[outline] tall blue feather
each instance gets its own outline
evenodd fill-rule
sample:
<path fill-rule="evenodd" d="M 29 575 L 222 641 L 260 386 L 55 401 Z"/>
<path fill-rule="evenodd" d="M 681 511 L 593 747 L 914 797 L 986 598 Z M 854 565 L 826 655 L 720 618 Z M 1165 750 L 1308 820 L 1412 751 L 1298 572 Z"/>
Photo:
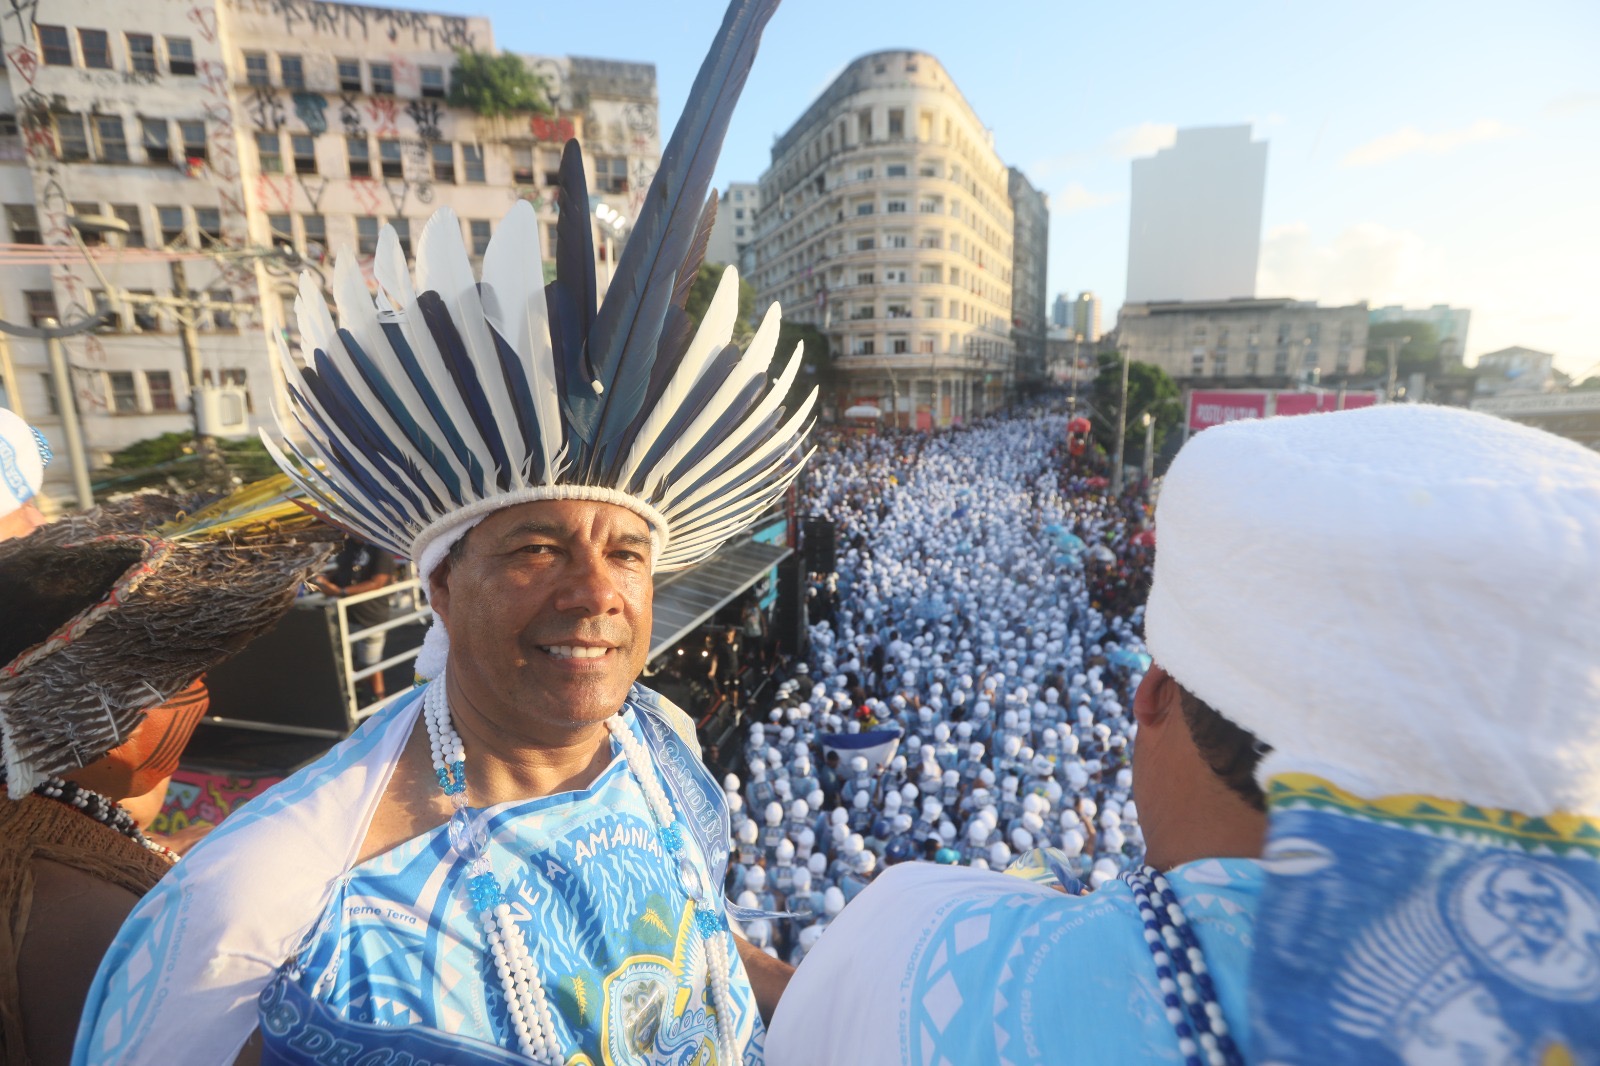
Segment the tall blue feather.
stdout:
<path fill-rule="evenodd" d="M 623 433 L 635 418 L 648 385 L 665 314 L 686 255 L 694 243 L 716 163 L 734 107 L 750 70 L 763 28 L 775 10 L 779 0 L 736 0 L 728 9 L 718 35 L 700 69 L 683 112 L 668 143 L 616 271 L 615 278 L 589 338 L 590 358 L 603 391 L 599 397 L 594 436 L 601 443 Z"/>
<path fill-rule="evenodd" d="M 575 331 L 575 336 L 564 336 L 561 351 L 565 368 L 562 401 L 576 444 L 592 442 L 600 401 L 591 384 L 596 380 L 588 345 L 597 314 L 598 291 L 595 274 L 593 235 L 586 177 L 581 149 L 576 140 L 569 140 L 564 148 L 559 171 L 556 264 L 557 279 L 572 303 L 564 312 Z M 551 306 L 551 321 L 555 321 L 557 309 Z"/>
<path fill-rule="evenodd" d="M 713 359 L 641 462 L 628 491 L 644 491 L 650 487 L 639 483 L 678 441 L 680 435 L 699 415 L 714 394 L 726 381 L 741 357 L 741 353 L 736 345 L 729 344 Z"/>

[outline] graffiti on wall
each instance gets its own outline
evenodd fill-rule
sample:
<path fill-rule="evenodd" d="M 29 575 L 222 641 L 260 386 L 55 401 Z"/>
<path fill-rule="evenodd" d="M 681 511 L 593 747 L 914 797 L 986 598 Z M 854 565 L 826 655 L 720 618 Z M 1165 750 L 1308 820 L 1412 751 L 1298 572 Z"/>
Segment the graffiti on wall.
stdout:
<path fill-rule="evenodd" d="M 426 46 L 433 50 L 476 47 L 477 43 L 468 18 L 426 12 L 362 6 L 315 0 L 232 0 L 231 6 L 238 10 L 279 18 L 286 33 L 301 37 L 309 32 L 365 41 L 382 40 L 397 44 L 403 40 L 411 47 Z"/>
<path fill-rule="evenodd" d="M 215 826 L 249 800 L 259 795 L 282 778 L 272 777 L 239 777 L 178 770 L 171 780 L 161 812 L 150 826 L 156 833 L 169 834 L 199 826 Z"/>

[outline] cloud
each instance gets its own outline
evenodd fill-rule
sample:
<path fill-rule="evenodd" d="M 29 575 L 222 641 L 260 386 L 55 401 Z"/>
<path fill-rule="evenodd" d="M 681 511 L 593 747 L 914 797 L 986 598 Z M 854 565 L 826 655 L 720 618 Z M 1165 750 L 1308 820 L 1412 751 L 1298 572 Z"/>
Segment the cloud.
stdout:
<path fill-rule="evenodd" d="M 1373 306 L 1397 303 L 1429 305 L 1435 302 L 1450 302 L 1449 294 L 1439 290 L 1445 271 L 1444 257 L 1413 232 L 1391 229 L 1375 223 L 1363 223 L 1345 229 L 1329 244 L 1318 245 L 1304 222 L 1272 227 L 1263 242 L 1256 290 L 1263 296 L 1314 299 L 1325 304 L 1349 304 L 1364 300 Z"/>
<path fill-rule="evenodd" d="M 1411 126 L 1407 126 L 1361 145 L 1346 154 L 1341 161 L 1342 167 L 1358 167 L 1376 165 L 1409 155 L 1421 153 L 1435 155 L 1445 154 L 1470 144 L 1499 139 L 1515 135 L 1516 130 L 1496 120 L 1483 119 L 1461 129 L 1429 134 Z"/>
<path fill-rule="evenodd" d="M 1073 182 L 1058 192 L 1051 194 L 1050 206 L 1053 214 L 1067 214 L 1099 208 L 1119 202 L 1122 198 L 1121 193 L 1096 193 L 1089 190 L 1079 183 Z"/>
<path fill-rule="evenodd" d="M 1129 158 L 1152 155 L 1159 149 L 1174 145 L 1178 128 L 1172 124 L 1144 122 L 1136 126 L 1119 130 L 1110 138 L 1108 146 L 1112 154 L 1120 158 Z"/>
<path fill-rule="evenodd" d="M 1559 117 L 1581 112 L 1600 105 L 1600 92 L 1585 92 L 1579 91 L 1566 94 L 1546 104 L 1542 110 L 1547 117 Z"/>

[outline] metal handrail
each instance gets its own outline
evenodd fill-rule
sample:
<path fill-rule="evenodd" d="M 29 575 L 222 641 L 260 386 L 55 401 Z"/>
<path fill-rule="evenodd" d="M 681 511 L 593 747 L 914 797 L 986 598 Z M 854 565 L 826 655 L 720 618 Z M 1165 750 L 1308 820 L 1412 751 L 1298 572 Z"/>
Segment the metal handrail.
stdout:
<path fill-rule="evenodd" d="M 404 690 L 365 705 L 360 704 L 356 686 L 360 681 L 416 658 L 421 648 L 409 649 L 387 657 L 372 666 L 355 669 L 353 653 L 354 643 L 405 625 L 431 620 L 433 611 L 418 594 L 423 590 L 420 579 L 413 578 L 354 595 L 329 598 L 337 611 L 337 635 L 340 652 L 339 660 L 343 687 L 347 730 L 351 730 L 403 694 Z M 352 607 L 376 599 L 406 594 L 411 593 L 412 610 L 376 624 L 352 631 L 349 625 L 348 610 Z"/>

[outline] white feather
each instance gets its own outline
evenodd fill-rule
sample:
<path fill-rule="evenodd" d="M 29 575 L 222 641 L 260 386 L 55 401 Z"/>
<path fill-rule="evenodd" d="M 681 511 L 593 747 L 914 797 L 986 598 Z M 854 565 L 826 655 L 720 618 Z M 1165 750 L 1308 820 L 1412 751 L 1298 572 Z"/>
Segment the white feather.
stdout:
<path fill-rule="evenodd" d="M 450 499 L 450 493 L 427 459 L 417 453 L 417 449 L 381 397 L 371 388 L 342 343 L 335 337 L 335 345 L 328 350 L 330 358 L 361 405 L 373 418 L 379 429 L 401 454 L 409 456 L 433 495 L 442 501 Z M 341 256 L 336 263 L 334 274 L 334 294 L 340 322 L 368 356 L 389 351 L 388 342 L 377 325 L 374 302 L 359 268 L 349 256 Z M 418 406 L 410 414 L 421 428 L 431 427 L 432 419 L 418 397 Z"/>
<path fill-rule="evenodd" d="M 659 507 L 664 513 L 669 507 L 686 506 L 689 502 L 673 496 L 674 489 L 681 487 L 681 491 L 689 491 L 708 472 L 712 470 L 745 441 L 748 435 L 756 429 L 782 404 L 798 371 L 803 351 L 803 344 L 797 344 L 793 355 L 778 379 L 736 429 L 728 433 L 720 444 L 670 485 Z M 694 494 L 693 499 L 704 498 L 704 488 Z M 778 305 L 774 304 L 768 318 L 772 318 Z M 763 321 L 762 331 L 767 330 L 767 322 Z"/>
<path fill-rule="evenodd" d="M 503 337 L 516 349 L 529 370 L 529 380 L 546 468 L 532 474 L 545 484 L 553 484 L 560 471 L 564 433 L 543 282 L 542 253 L 537 215 L 531 204 L 519 199 L 492 237 L 482 262 L 485 288 L 493 293 L 499 320 L 492 319 Z"/>
<path fill-rule="evenodd" d="M 798 430 L 809 416 L 818 391 L 814 388 L 807 400 L 760 445 L 752 450 L 748 456 L 703 486 L 690 497 L 677 501 L 670 512 L 663 508 L 670 521 L 674 512 L 688 515 L 683 527 L 693 529 L 700 521 L 714 521 L 723 508 L 735 505 L 750 492 L 758 492 L 767 479 L 804 442 Z M 741 485 L 750 487 L 743 492 L 735 490 L 729 499 L 705 506 L 700 501 L 713 497 L 724 488 Z"/>
<path fill-rule="evenodd" d="M 489 332 L 457 217 L 450 208 L 442 208 L 427 222 L 417 248 L 417 285 L 421 290 L 438 292 L 462 339 L 467 358 L 475 370 L 486 395 L 505 453 L 512 462 L 512 488 L 522 487 L 521 457 L 525 454 L 514 407 L 505 387 L 492 337 Z"/>
<path fill-rule="evenodd" d="M 378 252 L 374 261 L 375 275 L 397 311 L 396 321 L 412 350 L 423 373 L 468 452 L 486 469 L 486 480 L 493 480 L 488 457 L 491 453 L 481 435 L 426 325 L 421 322 L 416 303 L 417 295 L 397 236 L 391 227 L 385 226 L 380 233 Z M 470 480 L 463 490 L 463 496 L 472 496 Z M 448 448 L 448 442 L 441 440 L 440 444 Z"/>
<path fill-rule="evenodd" d="M 308 366 L 313 365 L 312 353 L 319 348 L 326 351 L 332 343 L 336 328 L 320 289 L 310 273 L 306 271 L 300 275 L 297 296 L 294 307 L 299 329 L 302 362 Z"/>
<path fill-rule="evenodd" d="M 724 272 L 707 310 L 676 371 L 644 423 L 629 450 L 617 485 L 627 486 L 662 432 L 716 355 L 729 343 L 737 316 L 739 279 L 736 269 L 730 266 Z M 663 463 L 657 464 L 654 470 L 671 469 Z M 654 477 L 645 477 L 642 481 L 648 486 Z"/>

